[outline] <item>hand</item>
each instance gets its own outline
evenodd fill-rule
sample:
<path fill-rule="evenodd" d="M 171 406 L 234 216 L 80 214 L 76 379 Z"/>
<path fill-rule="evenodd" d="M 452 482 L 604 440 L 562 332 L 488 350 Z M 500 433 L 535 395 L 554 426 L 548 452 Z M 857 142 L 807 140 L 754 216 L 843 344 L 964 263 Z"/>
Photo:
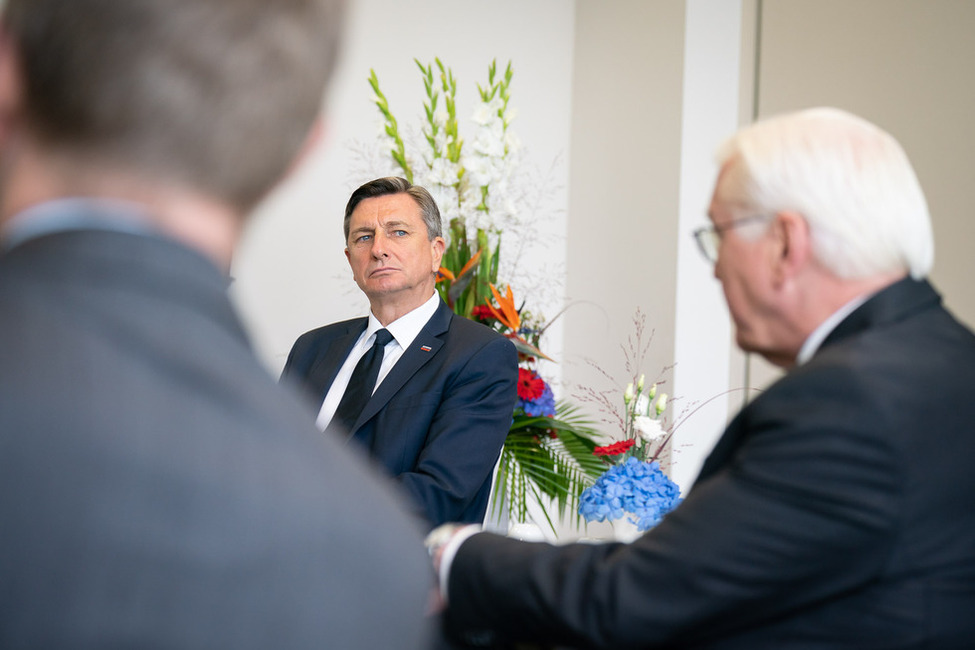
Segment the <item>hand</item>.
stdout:
<path fill-rule="evenodd" d="M 429 533 L 425 539 L 424 544 L 428 551 L 432 560 L 434 568 L 438 576 L 440 575 L 441 562 L 443 555 L 443 549 L 460 529 L 467 527 L 467 524 L 457 524 L 447 523 L 439 526 Z"/>

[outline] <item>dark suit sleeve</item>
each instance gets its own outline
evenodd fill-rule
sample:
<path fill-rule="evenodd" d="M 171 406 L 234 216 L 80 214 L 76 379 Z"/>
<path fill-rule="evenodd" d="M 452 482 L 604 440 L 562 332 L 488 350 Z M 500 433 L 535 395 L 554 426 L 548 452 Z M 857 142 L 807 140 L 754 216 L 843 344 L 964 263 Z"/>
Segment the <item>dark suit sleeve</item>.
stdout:
<path fill-rule="evenodd" d="M 311 364 L 314 358 L 312 345 L 313 339 L 312 332 L 307 332 L 298 338 L 292 346 L 281 374 L 280 380 L 283 382 L 299 382 L 307 378 Z"/>
<path fill-rule="evenodd" d="M 488 534 L 476 535 L 462 545 L 449 572 L 449 626 L 462 637 L 488 639 L 495 637 L 605 648 L 651 647 L 674 642 L 706 641 L 840 598 L 847 591 L 868 584 L 886 560 L 903 491 L 900 479 L 904 461 L 887 435 L 897 426 L 877 403 L 876 394 L 839 369 L 817 373 L 815 378 L 784 382 L 749 406 L 725 433 L 743 439 L 736 452 L 691 491 L 686 500 L 657 527 L 632 544 L 550 546 L 520 542 Z"/>
<path fill-rule="evenodd" d="M 432 525 L 452 521 L 471 521 L 472 502 L 476 499 L 485 499 L 484 486 L 489 481 L 511 424 L 513 408 L 516 401 L 517 354 L 512 343 L 503 337 L 493 337 L 470 357 L 448 386 L 444 387 L 443 397 L 431 422 L 423 448 L 413 469 L 399 474 L 397 480 L 418 504 L 422 504 L 423 514 Z"/>

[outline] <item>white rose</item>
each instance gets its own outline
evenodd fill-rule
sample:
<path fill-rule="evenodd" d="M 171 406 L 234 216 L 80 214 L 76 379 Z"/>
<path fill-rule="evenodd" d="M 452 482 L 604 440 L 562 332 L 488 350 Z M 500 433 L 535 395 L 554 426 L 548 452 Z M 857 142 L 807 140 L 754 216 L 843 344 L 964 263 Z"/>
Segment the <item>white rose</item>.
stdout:
<path fill-rule="evenodd" d="M 639 415 L 634 420 L 634 427 L 639 436 L 646 442 L 652 442 L 666 434 L 659 421 L 644 415 Z"/>

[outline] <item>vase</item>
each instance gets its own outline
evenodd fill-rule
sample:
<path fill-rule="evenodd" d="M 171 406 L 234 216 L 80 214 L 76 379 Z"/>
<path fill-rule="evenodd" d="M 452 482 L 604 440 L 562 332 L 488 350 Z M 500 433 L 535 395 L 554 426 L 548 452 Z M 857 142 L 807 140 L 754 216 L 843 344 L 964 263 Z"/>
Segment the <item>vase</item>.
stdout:
<path fill-rule="evenodd" d="M 613 540 L 628 543 L 633 541 L 642 536 L 643 532 L 639 531 L 637 523 L 630 521 L 628 514 L 618 519 L 612 520 L 613 532 Z"/>

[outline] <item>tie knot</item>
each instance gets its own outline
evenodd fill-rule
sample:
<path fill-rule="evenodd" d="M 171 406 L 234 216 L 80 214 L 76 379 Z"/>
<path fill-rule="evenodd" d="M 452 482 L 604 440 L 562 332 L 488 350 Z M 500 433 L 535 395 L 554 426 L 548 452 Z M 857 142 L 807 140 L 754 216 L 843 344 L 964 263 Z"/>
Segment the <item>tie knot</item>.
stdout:
<path fill-rule="evenodd" d="M 374 346 L 379 347 L 383 347 L 390 342 L 393 338 L 392 334 L 388 330 L 384 329 L 381 329 L 376 332 L 375 337 Z"/>

